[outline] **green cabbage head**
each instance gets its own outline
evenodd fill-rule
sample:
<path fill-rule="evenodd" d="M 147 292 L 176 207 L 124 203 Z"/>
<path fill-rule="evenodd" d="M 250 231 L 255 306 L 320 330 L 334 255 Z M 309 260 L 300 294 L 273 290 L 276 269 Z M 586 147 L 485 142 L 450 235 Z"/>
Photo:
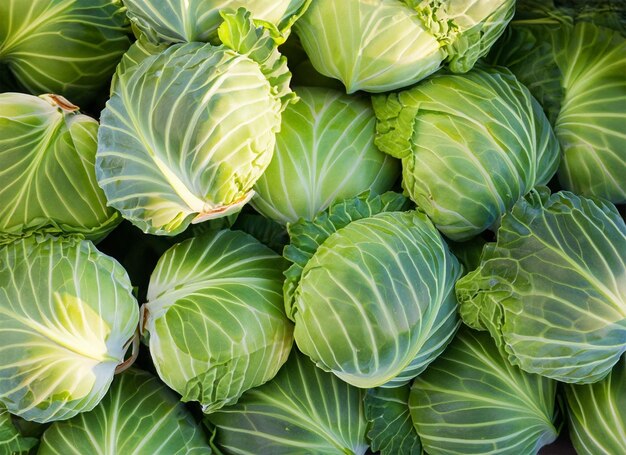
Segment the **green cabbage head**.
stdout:
<path fill-rule="evenodd" d="M 452 72 L 466 72 L 470 70 L 478 58 L 484 55 L 504 30 L 512 16 L 515 2 L 511 0 L 403 0 L 316 0 L 294 26 L 304 48 L 316 70 L 323 75 L 341 80 L 349 94 L 359 90 L 377 93 L 389 91 L 414 84 L 441 68 L 446 62 Z"/>
<path fill-rule="evenodd" d="M 495 243 L 485 244 L 479 267 L 460 279 L 456 285 L 461 317 L 470 326 L 480 330 L 488 330 L 511 363 L 530 373 L 535 373 L 568 383 L 594 383 L 604 378 L 626 350 L 626 225 L 615 207 L 607 201 L 588 199 L 565 191 L 552 194 L 544 187 L 538 187 L 516 203 L 511 212 L 504 215 Z"/>
<path fill-rule="evenodd" d="M 376 145 L 385 152 L 402 159 L 404 190 L 430 218 L 441 232 L 453 240 L 467 240 L 498 223 L 501 216 L 535 185 L 547 183 L 556 172 L 560 156 L 558 143 L 547 119 L 540 106 L 527 89 L 506 68 L 476 68 L 465 75 L 437 74 L 406 91 L 373 97 L 374 109 L 378 118 Z"/>
<path fill-rule="evenodd" d="M 249 235 L 239 231 L 222 230 L 218 232 L 210 232 L 175 245 L 161 257 L 150 279 L 146 303 L 143 308 L 143 331 L 156 369 L 163 382 L 182 395 L 182 401 L 199 401 L 207 414 L 236 402 L 242 393 L 271 379 L 287 359 L 293 343 L 293 328 L 285 313 L 282 295 L 284 261 L 279 255 Z"/>
<path fill-rule="evenodd" d="M 99 252 L 91 242 L 77 237 L 56 238 L 49 236 L 31 236 L 3 247 L 0 251 L 0 331 L 2 335 L 2 361 L 0 365 L 0 401 L 11 413 L 32 421 L 43 422 L 67 419 L 95 407 L 107 392 L 117 367 L 124 362 L 125 352 L 136 331 L 139 317 L 139 308 L 132 294 L 132 287 L 126 272 L 117 261 Z"/>
<path fill-rule="evenodd" d="M 106 197 L 97 184 L 95 170 L 98 124 L 95 120 L 78 112 L 78 108 L 61 96 L 49 95 L 34 96 L 20 93 L 1 93 L 0 99 L 0 180 L 7 184 L 0 186 L 0 245 L 9 242 L 34 231 L 50 233 L 54 235 L 78 233 L 93 241 L 101 239 L 122 220 L 118 212 L 106 206 Z"/>
<path fill-rule="evenodd" d="M 617 363 L 606 378 L 593 384 L 566 384 L 565 393 L 569 431 L 573 445 L 577 453 L 586 455 L 603 454 L 617 454 L 626 452 L 626 353 Z"/>
<path fill-rule="evenodd" d="M 581 2 L 581 14 L 573 16 L 566 8 L 557 8 L 549 1 L 527 1 L 520 4 L 520 12 L 490 59 L 498 64 L 506 66 L 527 86 L 540 102 L 550 118 L 563 152 L 563 157 L 558 173 L 559 182 L 564 189 L 586 196 L 602 197 L 616 204 L 626 204 L 626 137 L 624 133 L 626 122 L 626 38 L 623 31 L 611 29 L 611 6 L 623 16 L 625 11 L 623 2 L 604 2 L 609 6 L 602 9 L 602 2 Z"/>
<path fill-rule="evenodd" d="M 408 209 L 407 199 L 395 193 L 385 193 L 380 196 L 363 196 L 335 204 L 312 221 L 303 220 L 287 226 L 292 243 L 284 249 L 284 256 L 293 263 L 287 271 L 284 290 L 287 314 L 295 323 L 294 337 L 299 349 L 313 360 L 318 366 L 354 386 L 365 388 L 381 386 L 392 387 L 404 384 L 422 371 L 447 345 L 458 327 L 457 304 L 453 288 L 461 272 L 461 267 L 433 225 L 423 213 Z"/>
<path fill-rule="evenodd" d="M 244 7 L 250 11 L 255 20 L 272 24 L 278 28 L 285 36 L 289 33 L 290 28 L 293 23 L 306 9 L 311 0 L 189 0 L 182 2 L 178 0 L 125 0 L 128 15 L 132 22 L 140 32 L 148 37 L 154 42 L 167 42 L 171 43 L 186 42 L 208 42 L 217 40 L 217 30 L 223 19 L 219 11 Z"/>
<path fill-rule="evenodd" d="M 474 331 L 463 325 L 457 335 L 443 354 L 436 359 L 423 374 L 415 378 L 411 388 L 409 406 L 412 420 L 426 452 L 433 455 L 460 454 L 500 454 L 504 455 L 537 454 L 540 448 L 554 441 L 559 434 L 558 413 L 555 403 L 557 382 L 538 375 L 526 373 L 506 360 L 487 333 Z"/>
<path fill-rule="evenodd" d="M 271 163 L 254 186 L 256 193 L 250 204 L 265 216 L 283 224 L 303 218 L 310 220 L 334 202 L 354 197 L 367 190 L 379 194 L 389 190 L 398 177 L 400 170 L 398 161 L 378 150 L 374 144 L 375 127 L 376 119 L 368 96 L 349 95 L 336 90 L 318 87 L 297 87 L 296 91 L 299 97 L 298 103 L 289 105 L 282 116 L 281 131 L 277 134 L 276 146 Z"/>
<path fill-rule="evenodd" d="M 129 23 L 121 0 L 1 0 L 0 8 L 0 86 L 3 78 L 2 73 L 6 72 L 14 82 L 33 94 L 54 93 L 65 96 L 76 103 L 82 104 L 93 100 L 107 84 L 123 54 L 131 44 Z"/>
<path fill-rule="evenodd" d="M 234 13 L 223 12 L 224 22 L 218 30 L 223 44 L 217 47 L 209 44 L 191 43 L 174 45 L 154 55 L 131 52 L 135 63 L 123 61 L 114 81 L 111 98 L 102 113 L 96 160 L 96 175 L 110 205 L 146 233 L 175 236 L 190 224 L 224 216 L 238 211 L 253 195 L 252 187 L 271 160 L 275 143 L 275 135 L 280 129 L 282 109 L 295 98 L 288 86 L 290 77 L 284 57 L 279 56 L 274 38 L 279 32 L 255 26 L 248 12 L 242 8 Z"/>
<path fill-rule="evenodd" d="M 61 422 L 54 422 L 44 433 L 37 453 L 41 455 L 72 454 L 136 454 L 167 455 L 211 455 L 211 450 L 204 437 L 202 430 L 176 394 L 150 374 L 133 368 L 116 376 L 109 391 L 102 401 L 92 410 Z"/>
<path fill-rule="evenodd" d="M 294 349 L 286 363 L 274 379 L 245 393 L 237 404 L 223 408 L 205 418 L 214 434 L 212 440 L 223 453 L 289 455 L 298 454 L 333 455 L 341 454 L 364 455 L 368 452 L 368 442 L 366 437 L 367 423 L 364 415 L 363 402 L 364 391 L 343 382 L 335 376 L 316 367 L 308 358 Z"/>

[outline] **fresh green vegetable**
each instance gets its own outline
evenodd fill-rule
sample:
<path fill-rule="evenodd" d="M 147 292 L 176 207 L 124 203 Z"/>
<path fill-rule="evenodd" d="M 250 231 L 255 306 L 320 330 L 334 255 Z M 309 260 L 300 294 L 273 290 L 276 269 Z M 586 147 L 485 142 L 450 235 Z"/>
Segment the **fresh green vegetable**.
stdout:
<path fill-rule="evenodd" d="M 583 455 L 622 453 L 626 451 L 626 356 L 622 356 L 607 377 L 601 381 L 588 385 L 571 384 L 565 385 L 568 422 L 572 442 L 578 454 Z"/>
<path fill-rule="evenodd" d="M 36 422 L 45 422 L 70 418 L 97 405 L 107 392 L 115 371 L 124 361 L 126 351 L 135 333 L 139 317 L 139 308 L 135 299 L 125 270 L 113 259 L 99 252 L 92 243 L 76 237 L 62 238 L 32 236 L 12 243 L 0 249 L 0 330 L 2 337 L 0 372 L 0 401 L 11 413 Z"/>
<path fill-rule="evenodd" d="M 288 86 L 290 74 L 269 30 L 255 27 L 248 13 L 241 9 L 234 13 L 223 13 L 224 20 L 218 32 L 224 44 L 218 47 L 209 44 L 191 43 L 174 45 L 155 55 L 135 57 L 139 63 L 122 65 L 116 77 L 112 95 L 101 117 L 96 160 L 96 175 L 110 205 L 145 232 L 162 235 L 176 235 L 193 223 L 224 216 L 238 211 L 253 195 L 252 187 L 270 162 L 275 142 L 275 134 L 280 128 L 281 111 L 294 97 Z"/>
<path fill-rule="evenodd" d="M 417 377 L 413 383 L 409 400 L 410 412 L 417 432 L 427 453 L 432 455 L 455 454 L 477 454 L 494 453 L 506 455 L 535 454 L 545 445 L 555 440 L 558 434 L 555 402 L 556 382 L 534 374 L 529 374 L 508 363 L 491 339 L 486 333 L 476 332 L 464 327 L 443 354 L 436 359 L 423 374 Z"/>
<path fill-rule="evenodd" d="M 240 7 L 244 7 L 250 11 L 255 20 L 273 24 L 286 36 L 289 32 L 291 25 L 306 9 L 311 0 L 256 0 L 252 1 L 240 0 L 188 0 L 182 3 L 177 0 L 125 0 L 128 16 L 140 32 L 156 42 L 206 42 L 218 40 L 217 29 L 222 22 L 221 11 L 228 10 L 235 10 Z"/>
<path fill-rule="evenodd" d="M 484 247 L 479 267 L 459 280 L 456 285 L 461 317 L 468 325 L 481 330 L 488 330 L 510 362 L 529 372 L 572 383 L 592 383 L 604 379 L 626 349 L 626 225 L 613 205 L 604 201 L 587 199 L 568 192 L 551 193 L 545 188 L 538 188 L 519 201 L 503 219 L 495 242 Z"/>
<path fill-rule="evenodd" d="M 321 74 L 341 80 L 349 94 L 362 90 L 376 93 L 385 92 L 412 85 L 438 70 L 446 61 L 453 72 L 466 72 L 470 70 L 478 58 L 486 54 L 493 43 L 500 36 L 513 14 L 514 0 L 422 0 L 316 0 L 294 27 L 315 69 Z"/>
<path fill-rule="evenodd" d="M 34 231 L 61 234 L 79 233 L 94 241 L 101 239 L 118 224 L 121 218 L 115 210 L 107 207 L 104 194 L 97 184 L 94 167 L 98 124 L 95 120 L 78 112 L 78 108 L 62 97 L 54 95 L 43 95 L 39 97 L 18 93 L 0 93 L 0 178 L 7 185 L 0 185 L 0 246 Z"/>
<path fill-rule="evenodd" d="M 350 97 L 333 89 L 298 87 L 296 91 L 300 99 L 298 103 L 288 106 L 282 117 L 281 131 L 277 136 L 276 146 L 271 163 L 255 185 L 256 194 L 251 203 L 263 215 L 280 223 L 294 222 L 301 218 L 310 220 L 334 202 L 354 197 L 365 191 L 380 194 L 390 189 L 399 175 L 399 165 L 396 160 L 378 150 L 374 145 L 375 117 L 368 98 L 355 96 Z"/>
<path fill-rule="evenodd" d="M 626 189 L 626 1 L 617 0 L 0 0 L 0 455 L 68 454 L 433 455 L 533 455 L 572 451 L 592 455 L 626 455 L 624 421 L 626 372 Z"/>
<path fill-rule="evenodd" d="M 199 426 L 175 394 L 150 374 L 136 369 L 131 369 L 116 377 L 107 395 L 93 410 L 81 414 L 66 421 L 53 423 L 45 432 L 37 453 L 41 455 L 56 454 L 61 455 L 112 454 L 196 455 L 212 453 Z"/>
<path fill-rule="evenodd" d="M 212 232 L 184 241 L 164 253 L 151 277 L 144 312 L 143 328 L 152 359 L 160 377 L 165 383 L 182 395 L 182 401 L 199 401 L 207 413 L 235 403 L 244 391 L 264 383 L 273 377 L 287 358 L 293 342 L 293 328 L 284 311 L 281 290 L 285 263 L 280 256 L 244 232 L 223 230 L 216 233 Z"/>
<path fill-rule="evenodd" d="M 122 55 L 130 45 L 128 20 L 121 0 L 3 0 L 0 4 L 0 64 L 20 85 L 33 94 L 54 93 L 64 96 L 76 103 L 82 104 L 93 99 L 106 85 Z"/>
<path fill-rule="evenodd" d="M 418 374 L 445 348 L 459 325 L 454 285 L 461 272 L 460 265 L 425 214 L 414 210 L 406 211 L 406 199 L 394 192 L 375 197 L 361 197 L 335 204 L 311 222 L 303 221 L 288 226 L 291 242 L 285 249 L 285 257 L 293 263 L 286 273 L 285 300 L 288 315 L 295 323 L 294 337 L 299 349 L 308 356 L 321 368 L 358 387 L 367 388 L 379 386 L 394 387 L 405 383 Z"/>
<path fill-rule="evenodd" d="M 307 358 L 294 349 L 288 361 L 275 378 L 266 384 L 245 393 L 237 404 L 222 409 L 205 417 L 215 432 L 214 443 L 226 453 L 257 455 L 261 454 L 284 455 L 299 453 L 313 453 L 317 455 L 365 455 L 368 447 L 365 435 L 367 423 L 363 413 L 363 391 L 347 384 L 336 377 L 319 369 Z"/>
<path fill-rule="evenodd" d="M 590 2 L 580 16 L 571 17 L 571 10 L 556 8 L 549 2 L 523 2 L 521 10 L 502 43 L 492 57 L 492 61 L 508 66 L 539 100 L 550 118 L 563 151 L 563 159 L 557 175 L 562 187 L 582 195 L 602 197 L 617 204 L 626 203 L 626 138 L 624 126 L 626 122 L 626 37 L 618 31 L 607 27 L 611 21 L 606 21 L 610 16 L 605 9 L 593 10 L 604 2 Z"/>
<path fill-rule="evenodd" d="M 556 172 L 559 159 L 559 148 L 553 132 L 540 106 L 525 87 L 505 68 L 481 68 L 464 75 L 443 74 L 434 76 L 406 91 L 373 97 L 374 108 L 378 119 L 376 145 L 385 152 L 403 160 L 403 187 L 420 208 L 424 210 L 442 233 L 453 240 L 466 240 L 487 229 L 497 227 L 501 216 L 535 185 L 546 184 Z"/>

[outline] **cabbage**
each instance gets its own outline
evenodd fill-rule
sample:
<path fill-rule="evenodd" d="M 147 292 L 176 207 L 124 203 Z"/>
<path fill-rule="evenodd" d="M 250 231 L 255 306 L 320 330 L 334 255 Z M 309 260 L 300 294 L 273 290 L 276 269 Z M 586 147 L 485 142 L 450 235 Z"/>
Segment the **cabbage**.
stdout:
<path fill-rule="evenodd" d="M 318 455 L 329 455 L 344 454 L 363 455 L 367 453 L 368 445 L 365 436 L 367 425 L 363 412 L 363 391 L 344 383 L 334 376 L 319 369 L 307 358 L 294 349 L 285 365 L 273 380 L 262 386 L 246 392 L 237 404 L 229 406 L 207 416 L 206 420 L 214 433 L 213 441 L 224 453 L 288 455 L 299 453 L 312 453 Z"/>
<path fill-rule="evenodd" d="M 389 91 L 414 84 L 441 68 L 447 61 L 451 70 L 455 72 L 466 72 L 470 70 L 478 58 L 484 55 L 503 31 L 513 14 L 514 1 L 510 0 L 446 0 L 403 1 L 395 0 L 316 0 L 294 27 L 315 69 L 321 74 L 341 80 L 349 94 L 361 90 L 377 93 Z"/>
<path fill-rule="evenodd" d="M 626 452 L 626 355 L 622 357 L 606 378 L 593 384 L 569 384 L 565 386 L 568 421 L 571 439 L 577 453 L 581 455 L 604 453 L 609 454 Z"/>
<path fill-rule="evenodd" d="M 151 56 L 148 49 L 132 55 L 137 63 L 122 62 L 114 82 L 111 98 L 102 112 L 96 159 L 96 175 L 110 205 L 145 232 L 162 235 L 175 235 L 193 223 L 229 215 L 238 211 L 253 195 L 252 187 L 270 162 L 275 142 L 275 134 L 280 128 L 281 111 L 293 97 L 288 85 L 290 75 L 269 31 L 254 26 L 247 12 L 242 8 L 235 13 L 223 13 L 225 21 L 218 31 L 224 44 L 218 47 L 199 43 L 177 44 Z"/>
<path fill-rule="evenodd" d="M 555 173 L 560 157 L 558 143 L 544 113 L 526 88 L 505 68 L 478 68 L 465 75 L 436 75 L 406 91 L 373 97 L 374 109 L 378 118 L 376 144 L 383 151 L 401 159 L 403 164 L 403 186 L 412 199 L 423 209 L 440 231 L 452 240 L 467 240 L 487 229 L 497 227 L 500 217 L 534 186 L 547 183 Z"/>
<path fill-rule="evenodd" d="M 611 11 L 600 8 L 601 2 L 589 2 L 579 16 L 572 17 L 567 9 L 555 9 L 551 2 L 525 2 L 518 18 L 513 21 L 505 39 L 491 57 L 492 61 L 508 66 L 538 99 L 548 114 L 564 154 L 557 176 L 562 188 L 586 196 L 602 197 L 616 204 L 626 203 L 626 161 L 624 125 L 626 121 L 626 39 L 623 34 L 610 28 Z"/>
<path fill-rule="evenodd" d="M 530 455 L 573 443 L 579 453 L 626 454 L 623 393 L 626 350 L 626 227 L 622 203 L 626 203 L 626 2 L 618 0 L 51 0 L 0 0 L 0 454 L 323 454 L 382 455 L 491 454 Z M 149 373 L 127 369 L 135 361 Z M 558 438 L 562 424 L 570 430 Z"/>
<path fill-rule="evenodd" d="M 52 93 L 63 95 L 79 105 L 93 100 L 107 83 L 122 55 L 130 45 L 129 33 L 130 27 L 121 0 L 3 0 L 0 5 L 0 74 L 3 66 L 20 85 L 33 94 Z"/>
<path fill-rule="evenodd" d="M 133 368 L 117 376 L 105 398 L 92 410 L 62 422 L 55 422 L 45 431 L 38 451 L 39 455 L 54 454 L 73 454 L 77 455 L 103 453 L 118 454 L 191 455 L 210 454 L 211 451 L 199 425 L 173 392 L 148 373 Z"/>
<path fill-rule="evenodd" d="M 545 188 L 540 187 L 521 199 L 503 219 L 497 234 L 497 241 L 484 247 L 479 267 L 459 280 L 456 285 L 461 317 L 468 325 L 481 330 L 488 330 L 511 363 L 530 373 L 535 373 L 569 383 L 593 383 L 605 377 L 626 349 L 626 225 L 613 205 L 605 201 L 587 199 L 565 191 L 552 194 Z"/>
<path fill-rule="evenodd" d="M 222 21 L 220 11 L 245 7 L 251 12 L 254 19 L 273 24 L 286 36 L 292 24 L 306 9 L 311 0 L 188 0 L 182 3 L 178 0 L 124 0 L 128 10 L 128 16 L 140 32 L 156 42 L 207 42 L 217 39 L 217 30 Z"/>
<path fill-rule="evenodd" d="M 368 97 L 350 97 L 333 89 L 300 87 L 296 89 L 300 99 L 298 103 L 288 106 L 283 114 L 272 161 L 254 187 L 256 194 L 251 203 L 254 208 L 265 216 L 283 224 L 303 218 L 310 220 L 334 202 L 353 197 L 367 190 L 379 194 L 390 189 L 399 175 L 399 166 L 396 160 L 380 152 L 374 145 L 375 119 Z"/>
<path fill-rule="evenodd" d="M 413 210 L 407 211 L 406 199 L 394 192 L 375 197 L 364 196 L 336 204 L 310 222 L 303 221 L 287 226 L 292 243 L 284 249 L 284 256 L 293 263 L 287 271 L 284 290 L 287 314 L 295 323 L 294 338 L 299 349 L 324 370 L 332 372 L 347 383 L 364 388 L 380 386 L 392 387 L 404 384 L 422 371 L 444 349 L 458 327 L 457 304 L 454 294 L 454 284 L 461 272 L 460 265 L 425 214 Z"/>
<path fill-rule="evenodd" d="M 477 60 L 487 54 L 491 47 L 504 31 L 514 13 L 515 1 L 509 0 L 402 0 L 415 9 L 423 23 L 445 48 L 447 55 L 446 62 L 449 69 L 455 73 L 465 73 L 472 69 Z"/>
<path fill-rule="evenodd" d="M 536 454 L 541 447 L 554 441 L 558 435 L 557 410 L 555 404 L 556 382 L 538 375 L 526 373 L 506 361 L 488 334 L 469 330 L 464 326 L 443 354 L 434 361 L 424 373 L 416 378 L 411 389 L 409 401 L 410 413 L 425 450 L 428 454 L 439 455 L 455 453 L 470 454 L 495 453 L 505 455 Z"/>
<path fill-rule="evenodd" d="M 48 94 L 39 97 L 17 93 L 1 93 L 0 99 L 0 178 L 7 183 L 0 188 L 0 245 L 35 231 L 56 234 L 67 234 L 78 233 L 94 241 L 101 239 L 117 225 L 121 219 L 116 211 L 107 207 L 105 195 L 97 185 L 94 167 L 98 124 L 95 120 L 78 112 L 78 108 L 62 97 Z"/>
<path fill-rule="evenodd" d="M 70 418 L 81 412 L 88 411 L 98 404 L 107 391 L 118 366 L 124 363 L 125 352 L 136 331 L 139 317 L 139 309 L 125 270 L 113 259 L 99 252 L 91 242 L 76 237 L 62 238 L 32 236 L 12 243 L 0 249 L 0 330 L 3 335 L 2 360 L 0 367 L 0 401 L 11 413 L 36 422 L 46 422 Z"/>
<path fill-rule="evenodd" d="M 163 381 L 182 396 L 182 401 L 199 401 L 207 413 L 236 402 L 243 392 L 264 383 L 273 377 L 287 358 L 293 342 L 293 328 L 285 314 L 281 292 L 284 262 L 280 256 L 243 232 L 223 230 L 218 232 L 210 232 L 175 245 L 161 257 L 151 277 L 144 312 L 143 330 L 156 370 Z"/>

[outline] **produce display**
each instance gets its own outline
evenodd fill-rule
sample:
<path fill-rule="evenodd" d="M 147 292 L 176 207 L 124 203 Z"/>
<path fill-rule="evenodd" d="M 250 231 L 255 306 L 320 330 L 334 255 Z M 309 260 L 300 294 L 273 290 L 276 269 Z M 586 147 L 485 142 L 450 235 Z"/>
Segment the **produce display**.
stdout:
<path fill-rule="evenodd" d="M 0 455 L 70 454 L 429 455 L 626 455 L 626 2 L 613 0 L 1 0 L 0 5 Z"/>

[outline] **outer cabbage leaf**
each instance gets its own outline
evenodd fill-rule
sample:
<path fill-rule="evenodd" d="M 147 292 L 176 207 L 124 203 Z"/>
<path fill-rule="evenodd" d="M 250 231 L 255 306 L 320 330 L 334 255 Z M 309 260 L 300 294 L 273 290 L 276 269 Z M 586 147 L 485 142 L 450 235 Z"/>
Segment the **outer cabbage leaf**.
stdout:
<path fill-rule="evenodd" d="M 578 455 L 589 455 L 602 454 L 606 455 L 626 453 L 626 356 L 622 356 L 610 373 L 605 379 L 594 384 L 584 385 L 569 384 L 565 386 L 568 420 L 571 439 Z"/>
<path fill-rule="evenodd" d="M 176 43 L 181 42 L 204 42 L 215 41 L 217 37 L 217 30 L 222 21 L 220 11 L 245 7 L 250 11 L 255 19 L 275 25 L 286 37 L 292 25 L 306 9 L 311 0 L 190 0 L 183 2 L 176 0 L 124 0 L 128 10 L 128 15 L 136 27 L 153 41 Z"/>
<path fill-rule="evenodd" d="M 454 283 L 461 273 L 461 268 L 436 229 L 424 214 L 416 211 L 403 212 L 393 211 L 392 206 L 403 204 L 402 198 L 387 194 L 369 201 L 364 197 L 338 204 L 311 222 L 301 221 L 288 227 L 292 243 L 285 251 L 285 257 L 296 264 L 287 273 L 285 288 L 287 314 L 295 323 L 294 338 L 300 350 L 311 358 L 320 368 L 332 372 L 349 384 L 365 388 L 380 386 L 393 387 L 404 384 L 421 371 L 444 349 L 458 327 L 457 304 L 453 291 Z"/>
<path fill-rule="evenodd" d="M 145 232 L 162 235 L 174 235 L 184 230 L 189 224 L 228 215 L 238 211 L 252 196 L 252 187 L 271 160 L 275 141 L 275 134 L 280 128 L 280 115 L 286 103 L 295 99 L 288 86 L 290 74 L 270 32 L 254 26 L 248 13 L 241 9 L 234 13 L 223 13 L 225 21 L 218 29 L 223 45 L 218 47 L 197 43 L 175 45 L 156 55 L 138 57 L 138 63 L 126 62 L 117 75 L 112 96 L 102 114 L 96 161 L 96 174 L 110 205 L 120 210 L 121 214 Z"/>
<path fill-rule="evenodd" d="M 529 372 L 572 383 L 593 383 L 605 377 L 626 349 L 626 226 L 613 204 L 583 198 L 568 192 L 550 193 L 545 187 L 531 192 L 514 206 L 511 213 L 504 216 L 495 243 L 487 244 L 483 251 L 480 267 L 458 281 L 456 288 L 463 320 L 474 328 L 488 330 L 512 363 Z"/>
<path fill-rule="evenodd" d="M 287 358 L 293 342 L 292 325 L 285 314 L 281 290 L 283 279 L 284 262 L 280 256 L 250 236 L 240 231 L 223 230 L 187 240 L 168 250 L 160 259 L 151 277 L 144 312 L 144 326 L 151 355 L 160 378 L 181 395 L 183 401 L 199 401 L 207 413 L 236 402 L 243 392 L 264 383 L 273 377 Z"/>
<path fill-rule="evenodd" d="M 535 185 L 547 183 L 556 171 L 560 157 L 558 144 L 549 123 L 540 106 L 525 87 L 505 68 L 478 68 L 465 75 L 437 75 L 406 91 L 373 97 L 374 109 L 378 118 L 376 144 L 383 151 L 401 159 L 403 164 L 403 186 L 410 196 L 426 213 L 442 233 L 454 240 L 466 240 L 493 226 L 512 205 Z"/>
<path fill-rule="evenodd" d="M 67 238 L 37 237 L 32 236 L 0 248 L 0 329 L 3 339 L 3 347 L 0 353 L 0 400 L 10 412 L 29 420 L 40 422 L 66 419 L 93 408 L 107 392 L 117 366 L 123 362 L 127 345 L 137 328 L 139 313 L 126 272 L 115 260 L 97 251 L 91 242 L 72 237 Z"/>
<path fill-rule="evenodd" d="M 33 437 L 23 435 L 16 426 L 13 421 L 14 417 L 0 404 L 0 453 L 13 455 L 27 453 L 39 443 L 38 439 Z"/>
<path fill-rule="evenodd" d="M 153 376 L 140 370 L 130 369 L 115 378 L 109 392 L 99 404 L 91 411 L 82 413 L 67 421 L 53 423 L 44 433 L 38 452 L 39 455 L 56 454 L 60 455 L 111 454 L 190 455 L 210 454 L 211 450 L 200 427 L 174 393 L 162 384 Z"/>
<path fill-rule="evenodd" d="M 491 57 L 492 61 L 510 68 L 538 99 L 548 114 L 563 151 L 563 158 L 558 174 L 562 188 L 584 195 L 601 197 L 618 204 L 626 202 L 626 156 L 624 126 L 626 122 L 626 38 L 619 32 L 603 26 L 604 10 L 573 18 L 567 15 L 568 10 L 531 3 L 530 11 L 522 11 L 519 18 L 513 21 L 506 37 Z"/>
<path fill-rule="evenodd" d="M 515 19 L 510 24 L 501 41 L 488 56 L 488 60 L 492 63 L 505 66 L 510 69 L 523 84 L 528 88 L 544 109 L 550 121 L 554 125 L 560 111 L 565 89 L 562 84 L 563 74 L 557 62 L 563 62 L 567 59 L 568 43 L 573 27 L 571 19 L 561 14 L 550 14 L 550 8 L 540 7 L 543 12 L 540 19 L 534 14 L 527 16 L 524 12 L 517 11 Z"/>
<path fill-rule="evenodd" d="M 413 383 L 409 400 L 410 412 L 417 432 L 427 453 L 432 455 L 455 454 L 478 454 L 495 453 L 505 455 L 536 454 L 541 447 L 555 440 L 559 431 L 555 425 L 556 413 L 555 400 L 556 382 L 538 375 L 526 373 L 506 361 L 488 335 L 463 327 L 443 354 L 436 359 L 423 374 L 417 377 Z"/>
<path fill-rule="evenodd" d="M 626 203 L 626 135 L 624 127 L 626 123 L 626 51 L 626 39 L 617 32 L 587 23 L 581 23 L 575 27 L 567 52 L 570 56 L 577 55 L 576 59 L 569 62 L 563 82 L 567 96 L 562 100 L 562 107 L 555 125 L 555 132 L 563 150 L 563 159 L 558 173 L 559 181 L 564 188 L 580 194 L 605 198 L 615 203 Z"/>
<path fill-rule="evenodd" d="M 65 96 L 79 104 L 92 100 L 107 83 L 122 55 L 130 45 L 128 20 L 120 0 L 3 0 L 0 4 L 0 60 L 0 66 L 6 65 L 19 83 L 34 94 L 55 93 Z"/>
<path fill-rule="evenodd" d="M 349 94 L 362 90 L 370 92 L 384 92 L 411 85 L 438 70 L 447 55 L 441 44 L 424 26 L 415 12 L 398 0 L 316 0 L 302 17 L 295 23 L 294 27 L 314 67 L 320 74 L 341 80 Z"/>
<path fill-rule="evenodd" d="M 122 220 L 116 211 L 107 207 L 105 195 L 97 185 L 94 164 L 97 145 L 96 141 L 98 124 L 95 120 L 78 112 L 78 108 L 63 98 L 55 95 L 43 95 L 39 97 L 17 93 L 1 93 L 0 98 L 0 180 L 6 183 L 0 188 L 0 244 L 7 243 L 34 231 L 65 234 L 79 233 L 94 241 L 103 237 Z"/>
<path fill-rule="evenodd" d="M 369 99 L 365 97 L 349 96 L 331 89 L 302 87 L 296 89 L 300 102 L 287 107 L 282 117 L 281 131 L 277 134 L 276 145 L 272 161 L 254 187 L 256 193 L 250 204 L 262 214 L 283 224 L 303 218 L 310 220 L 334 202 L 353 197 L 367 190 L 377 195 L 390 189 L 399 175 L 399 162 L 379 151 L 374 144 L 375 118 Z"/>
<path fill-rule="evenodd" d="M 258 455 L 290 455 L 296 453 L 313 453 L 317 455 L 364 455 L 368 448 L 365 436 L 367 423 L 363 411 L 363 391 L 344 383 L 333 375 L 316 368 L 310 360 L 294 349 L 288 361 L 273 380 L 262 386 L 246 392 L 237 404 L 227 407 L 206 417 L 214 429 L 216 445 L 226 453 Z"/>
<path fill-rule="evenodd" d="M 371 442 L 371 449 L 383 455 L 419 455 L 423 453 L 419 437 L 415 430 L 412 422 L 408 403 L 410 391 L 410 383 L 400 387 L 392 388 L 375 388 L 367 390 L 364 400 L 366 417 L 369 423 L 368 438 Z"/>

